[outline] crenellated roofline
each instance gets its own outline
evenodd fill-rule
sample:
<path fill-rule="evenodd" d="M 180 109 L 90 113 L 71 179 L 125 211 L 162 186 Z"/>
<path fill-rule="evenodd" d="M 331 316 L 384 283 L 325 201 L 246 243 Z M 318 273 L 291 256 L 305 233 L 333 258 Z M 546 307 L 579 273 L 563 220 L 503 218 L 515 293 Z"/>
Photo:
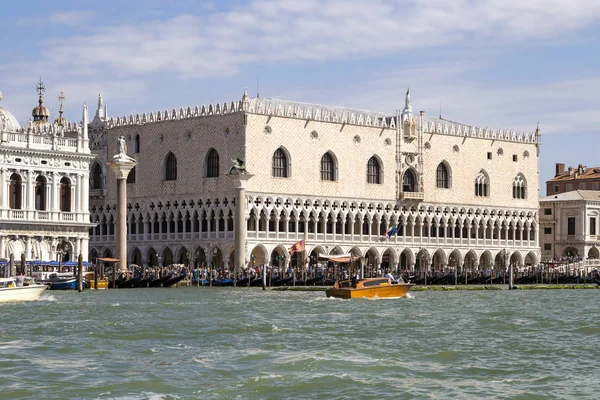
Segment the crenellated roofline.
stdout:
<path fill-rule="evenodd" d="M 199 106 L 152 112 L 112 118 L 107 121 L 107 129 L 121 126 L 138 125 L 174 120 L 229 114 L 240 112 L 246 112 L 252 114 L 338 123 L 361 126 L 396 129 L 399 116 L 392 116 L 379 112 L 324 105 L 257 97 L 249 99 L 245 94 L 241 101 L 233 101 L 229 103 L 218 103 Z M 505 129 L 496 129 L 477 127 L 422 115 L 413 117 L 412 114 L 403 114 L 402 124 L 420 124 L 424 133 L 431 133 L 482 138 L 518 142 L 541 144 L 541 136 L 538 129 L 534 132 L 527 132 Z"/>

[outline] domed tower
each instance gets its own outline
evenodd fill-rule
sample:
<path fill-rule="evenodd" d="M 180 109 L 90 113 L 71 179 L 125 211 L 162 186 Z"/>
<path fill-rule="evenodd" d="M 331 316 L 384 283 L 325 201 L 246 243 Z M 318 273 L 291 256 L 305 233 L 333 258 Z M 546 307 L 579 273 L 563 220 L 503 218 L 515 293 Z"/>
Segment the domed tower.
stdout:
<path fill-rule="evenodd" d="M 0 132 L 4 131 L 7 132 L 18 132 L 21 128 L 16 118 L 7 110 L 1 107 L 0 108 Z M 2 94 L 0 91 L 0 102 L 2 99 Z"/>
<path fill-rule="evenodd" d="M 59 103 L 59 117 L 53 122 L 56 124 L 60 126 L 66 126 L 68 122 L 63 116 L 63 104 L 66 99 L 66 97 L 63 90 L 61 88 L 61 90 L 58 97 Z"/>
<path fill-rule="evenodd" d="M 50 125 L 50 122 L 48 120 L 49 116 L 49 112 L 47 108 L 43 104 L 43 100 L 42 96 L 46 89 L 40 78 L 38 83 L 36 87 L 36 91 L 37 91 L 39 95 L 38 106 L 33 109 L 32 112 L 33 119 L 32 126 L 36 127 L 40 127 L 46 125 Z"/>

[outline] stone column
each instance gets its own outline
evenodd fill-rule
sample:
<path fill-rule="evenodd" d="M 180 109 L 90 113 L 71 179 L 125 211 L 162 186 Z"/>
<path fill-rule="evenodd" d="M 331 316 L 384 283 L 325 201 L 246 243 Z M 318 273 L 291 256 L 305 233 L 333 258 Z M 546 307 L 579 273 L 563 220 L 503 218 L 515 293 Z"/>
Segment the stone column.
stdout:
<path fill-rule="evenodd" d="M 231 173 L 227 175 L 232 181 L 235 190 L 234 241 L 235 246 L 234 255 L 234 271 L 237 277 L 238 270 L 241 270 L 246 263 L 246 241 L 247 229 L 245 221 L 246 201 L 246 185 L 249 179 L 253 177 L 253 174 L 243 173 Z"/>
<path fill-rule="evenodd" d="M 120 260 L 119 265 L 119 269 L 123 271 L 127 269 L 127 193 L 126 180 L 129 173 L 136 165 L 136 161 L 122 154 L 117 154 L 112 161 L 107 163 L 116 175 L 117 183 L 117 196 L 116 231 L 115 235 L 116 247 L 116 257 Z"/>
<path fill-rule="evenodd" d="M 31 254 L 31 244 L 32 244 L 30 236 L 26 236 L 25 251 L 26 259 L 32 259 Z"/>

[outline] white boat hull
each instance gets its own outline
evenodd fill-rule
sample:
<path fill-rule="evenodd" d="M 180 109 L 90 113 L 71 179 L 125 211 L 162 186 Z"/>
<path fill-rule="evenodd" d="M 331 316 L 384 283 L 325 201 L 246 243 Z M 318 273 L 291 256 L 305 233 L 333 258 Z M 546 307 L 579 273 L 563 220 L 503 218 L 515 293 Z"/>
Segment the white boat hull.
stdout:
<path fill-rule="evenodd" d="M 26 301 L 35 300 L 39 298 L 43 292 L 49 287 L 45 285 L 33 285 L 29 286 L 17 287 L 0 288 L 0 303 L 6 302 L 21 301 Z"/>

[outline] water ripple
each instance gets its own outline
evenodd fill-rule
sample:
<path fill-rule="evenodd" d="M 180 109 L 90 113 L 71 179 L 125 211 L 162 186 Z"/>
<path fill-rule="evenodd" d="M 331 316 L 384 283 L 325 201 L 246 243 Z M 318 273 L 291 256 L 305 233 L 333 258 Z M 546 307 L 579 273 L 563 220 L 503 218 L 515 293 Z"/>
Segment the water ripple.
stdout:
<path fill-rule="evenodd" d="M 0 364 L 3 399 L 38 398 L 153 399 L 308 398 L 313 399 L 380 398 L 487 398 L 533 399 L 572 398 L 597 398 L 595 389 L 600 371 L 600 330 L 598 326 L 600 291 L 535 291 L 417 292 L 409 298 L 377 301 L 327 299 L 322 292 L 278 292 L 239 288 L 181 288 L 45 293 L 39 302 L 0 304 L 0 314 L 7 323 L 0 324 Z"/>

